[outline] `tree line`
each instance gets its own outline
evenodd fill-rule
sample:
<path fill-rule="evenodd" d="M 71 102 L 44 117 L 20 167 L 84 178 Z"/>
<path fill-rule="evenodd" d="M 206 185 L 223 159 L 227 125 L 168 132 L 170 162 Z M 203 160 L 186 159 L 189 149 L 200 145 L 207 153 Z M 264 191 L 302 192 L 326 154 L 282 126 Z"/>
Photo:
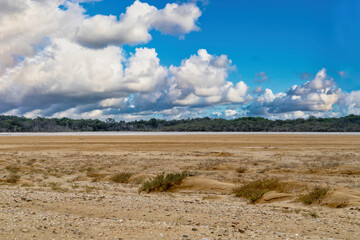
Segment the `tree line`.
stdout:
<path fill-rule="evenodd" d="M 51 118 L 38 117 L 34 119 L 16 116 L 8 116 L 0 115 L 0 132 L 62 132 L 85 131 L 191 131 L 209 131 L 218 132 L 222 131 L 229 132 L 360 132 L 360 115 L 350 115 L 338 118 L 323 118 L 309 117 L 308 119 L 276 120 L 272 120 L 260 117 L 246 117 L 229 120 L 219 118 L 213 119 L 208 117 L 192 119 L 170 120 L 155 119 L 145 120 L 138 120 L 129 122 L 119 121 L 109 118 L 105 121 L 89 119 Z"/>

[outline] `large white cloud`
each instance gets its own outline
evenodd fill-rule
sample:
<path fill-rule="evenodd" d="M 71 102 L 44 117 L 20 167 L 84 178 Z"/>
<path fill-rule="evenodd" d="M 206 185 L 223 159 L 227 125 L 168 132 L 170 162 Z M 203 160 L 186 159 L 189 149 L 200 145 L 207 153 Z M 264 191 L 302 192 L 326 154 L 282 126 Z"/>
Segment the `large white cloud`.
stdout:
<path fill-rule="evenodd" d="M 10 67 L 16 64 L 16 56 L 23 57 L 31 56 L 36 53 L 38 44 L 44 44 L 49 38 L 62 36 L 63 37 L 69 37 L 73 34 L 74 26 L 83 20 L 84 10 L 78 4 L 67 2 L 67 10 L 65 11 L 58 8 L 59 5 L 64 2 L 60 0 L 46 1 L 18 0 L 6 0 L 1 2 L 0 10 L 5 11 L 0 19 L 0 75 L 6 67 Z"/>
<path fill-rule="evenodd" d="M 312 111 L 325 112 L 333 109 L 333 107 L 338 101 L 341 94 L 341 89 L 339 89 L 333 79 L 326 74 L 326 69 L 322 68 L 316 75 L 315 78 L 299 86 L 295 85 L 289 89 L 286 93 L 281 93 L 273 94 L 272 90 L 266 89 L 264 93 L 257 98 L 257 102 L 250 106 L 250 111 L 256 114 L 261 114 L 265 115 L 283 113 L 298 111 Z"/>
<path fill-rule="evenodd" d="M 121 48 L 113 46 L 107 47 L 103 49 L 88 49 L 64 39 L 55 39 L 52 44 L 47 47 L 36 56 L 27 58 L 20 64 L 16 67 L 8 70 L 4 75 L 0 77 L 0 100 L 2 103 L 1 107 L 3 111 L 7 108 L 28 106 L 33 108 L 43 105 L 55 104 L 60 101 L 67 101 L 71 99 L 75 102 L 79 101 L 92 102 L 108 98 L 117 97 L 128 97 L 131 93 L 146 92 L 151 92 L 164 85 L 168 70 L 159 64 L 159 60 L 154 49 L 142 48 L 138 48 L 135 53 L 127 61 Z M 124 63 L 126 67 L 124 71 Z M 103 106 L 109 105 L 108 103 Z"/>
<path fill-rule="evenodd" d="M 340 101 L 340 105 L 345 114 L 360 114 L 360 92 L 359 90 L 357 91 L 353 91 L 349 93 L 345 93 L 341 96 Z"/>
<path fill-rule="evenodd" d="M 248 86 L 243 82 L 237 83 L 235 87 L 232 82 L 227 81 L 228 74 L 233 68 L 230 61 L 226 55 L 217 56 L 208 54 L 205 49 L 199 50 L 197 55 L 193 55 L 188 59 L 183 60 L 180 67 L 170 66 L 170 72 L 173 76 L 172 80 L 173 86 L 169 90 L 169 96 L 175 104 L 184 105 L 192 105 L 200 103 L 206 103 L 211 104 L 229 102 L 244 103 L 252 98 L 248 95 L 247 96 Z"/>
<path fill-rule="evenodd" d="M 166 34 L 181 35 L 200 29 L 196 26 L 196 22 L 202 13 L 195 4 L 187 4 L 185 3 L 181 5 L 175 4 L 167 4 L 165 8 L 160 10 L 153 6 L 139 1 L 135 1 L 134 4 L 127 8 L 126 13 L 121 15 L 119 19 L 115 16 L 111 16 L 97 15 L 93 17 L 85 19 L 80 25 L 75 37 L 77 41 L 86 46 L 100 48 L 113 44 L 114 45 L 120 45 L 125 43 L 132 44 L 147 42 L 151 39 L 150 30 L 154 28 Z"/>
<path fill-rule="evenodd" d="M 155 29 L 167 34 L 182 35 L 198 29 L 196 22 L 202 13 L 195 4 L 185 3 L 180 5 L 176 4 L 168 4 L 165 8 L 160 10 L 146 3 L 135 1 L 119 19 L 115 16 L 98 15 L 91 17 L 86 15 L 85 10 L 78 4 L 84 0 L 77 1 L 65 0 L 38 1 L 28 0 L 1 0 L 0 5 L 0 75 L 4 72 L 5 68 L 13 66 L 17 63 L 17 58 L 21 58 L 34 55 L 39 50 L 39 46 L 46 46 L 48 39 L 57 38 L 64 38 L 78 42 L 87 47 L 103 48 L 110 45 L 133 44 L 147 42 L 151 39 L 150 30 Z M 66 8 L 59 8 L 60 4 Z"/>

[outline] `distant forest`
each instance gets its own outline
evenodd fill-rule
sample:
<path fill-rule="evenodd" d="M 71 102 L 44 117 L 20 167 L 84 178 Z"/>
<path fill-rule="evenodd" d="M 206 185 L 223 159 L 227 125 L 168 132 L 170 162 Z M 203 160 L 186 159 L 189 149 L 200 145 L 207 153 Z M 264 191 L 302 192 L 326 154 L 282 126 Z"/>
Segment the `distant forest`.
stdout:
<path fill-rule="evenodd" d="M 86 119 L 77 120 L 68 118 L 44 118 L 40 117 L 33 119 L 15 116 L 6 116 L 0 115 L 0 132 L 61 132 L 84 131 L 182 131 L 211 131 L 218 132 L 222 131 L 229 132 L 320 132 L 360 132 L 360 115 L 349 115 L 345 117 L 335 118 L 319 118 L 311 117 L 307 119 L 281 120 L 271 120 L 260 117 L 244 117 L 231 120 L 221 119 L 202 118 L 175 120 L 167 120 L 151 119 L 147 121 L 143 120 L 127 122 L 123 121 L 118 122 L 110 118 L 105 121 Z"/>

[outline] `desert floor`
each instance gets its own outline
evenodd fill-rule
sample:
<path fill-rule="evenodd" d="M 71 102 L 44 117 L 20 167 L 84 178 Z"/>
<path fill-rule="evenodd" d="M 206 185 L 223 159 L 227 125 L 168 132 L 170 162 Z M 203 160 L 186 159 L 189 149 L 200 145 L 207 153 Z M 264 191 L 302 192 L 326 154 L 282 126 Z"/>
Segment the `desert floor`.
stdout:
<path fill-rule="evenodd" d="M 54 136 L 0 137 L 0 239 L 283 239 L 360 239 L 360 135 L 185 135 L 181 136 Z M 235 196 L 233 189 L 256 179 L 276 178 L 280 181 L 277 189 L 266 193 L 254 204 L 245 199 Z M 163 173 L 172 173 L 186 171 L 188 175 L 181 184 L 165 192 L 137 192 L 143 182 Z M 306 205 L 298 200 L 299 196 L 308 193 L 316 186 L 330 189 L 323 198 L 310 205 Z M 110 179 L 119 172 L 133 173 L 128 183 L 116 183 Z"/>

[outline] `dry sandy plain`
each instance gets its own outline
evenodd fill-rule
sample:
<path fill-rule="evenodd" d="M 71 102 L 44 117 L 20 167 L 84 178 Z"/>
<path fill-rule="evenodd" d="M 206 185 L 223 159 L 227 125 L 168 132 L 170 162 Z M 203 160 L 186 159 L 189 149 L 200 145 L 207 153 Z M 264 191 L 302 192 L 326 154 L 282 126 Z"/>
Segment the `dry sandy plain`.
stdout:
<path fill-rule="evenodd" d="M 52 136 L 0 137 L 0 239 L 205 239 L 360 239 L 360 136 L 340 135 L 187 135 L 183 136 Z M 234 196 L 233 189 L 254 180 L 277 177 L 281 183 L 276 190 L 267 193 L 253 205 L 245 199 Z M 185 178 L 181 184 L 168 192 L 138 193 L 142 182 L 163 172 L 167 173 L 187 171 L 190 176 Z M 312 190 L 316 185 L 330 188 L 322 200 L 307 206 L 298 200 L 298 196 Z M 134 173 L 127 184 L 111 182 L 111 176 L 120 172 Z M 17 183 L 11 183 L 12 179 L 17 179 Z"/>

